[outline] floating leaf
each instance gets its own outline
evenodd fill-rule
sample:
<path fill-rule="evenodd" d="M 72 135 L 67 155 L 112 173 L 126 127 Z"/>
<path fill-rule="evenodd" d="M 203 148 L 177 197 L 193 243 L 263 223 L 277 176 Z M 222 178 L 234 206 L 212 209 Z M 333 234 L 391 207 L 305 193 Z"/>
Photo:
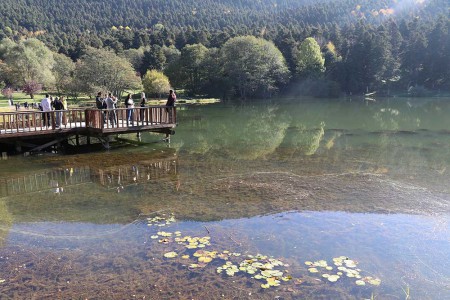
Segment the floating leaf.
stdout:
<path fill-rule="evenodd" d="M 212 261 L 212 258 L 208 256 L 202 256 L 198 258 L 198 261 L 201 262 L 208 263 Z"/>
<path fill-rule="evenodd" d="M 160 237 L 157 235 L 153 235 L 152 234 L 151 239 L 157 239 Z"/>
<path fill-rule="evenodd" d="M 356 285 L 360 286 L 364 286 L 365 284 L 366 283 L 362 280 L 359 280 L 355 281 Z"/>
<path fill-rule="evenodd" d="M 169 258 L 174 258 L 179 255 L 175 252 L 167 252 L 169 253 L 165 253 L 164 256 L 164 257 Z"/>
<path fill-rule="evenodd" d="M 356 262 L 355 262 L 352 260 L 347 259 L 347 260 L 344 261 L 345 264 L 347 268 L 356 268 Z"/>
<path fill-rule="evenodd" d="M 182 259 L 188 259 L 191 257 L 188 255 L 184 255 L 183 254 Z"/>
<path fill-rule="evenodd" d="M 327 280 L 331 282 L 335 282 L 341 277 L 337 275 L 331 275 L 326 279 L 329 279 Z"/>
<path fill-rule="evenodd" d="M 379 286 L 381 284 L 381 280 L 377 278 L 374 278 L 368 277 L 368 283 L 370 283 L 372 285 Z"/>
<path fill-rule="evenodd" d="M 270 286 L 278 286 L 280 285 L 280 281 L 275 278 L 276 277 L 270 277 L 272 278 L 267 278 L 267 284 Z"/>
<path fill-rule="evenodd" d="M 157 234 L 164 237 L 168 237 L 172 236 L 172 233 L 168 232 L 160 231 L 161 232 L 157 232 Z"/>
<path fill-rule="evenodd" d="M 311 273 L 318 273 L 318 272 L 317 268 L 310 268 L 307 270 Z"/>
<path fill-rule="evenodd" d="M 261 284 L 261 288 L 266 289 L 270 287 L 268 284 Z"/>

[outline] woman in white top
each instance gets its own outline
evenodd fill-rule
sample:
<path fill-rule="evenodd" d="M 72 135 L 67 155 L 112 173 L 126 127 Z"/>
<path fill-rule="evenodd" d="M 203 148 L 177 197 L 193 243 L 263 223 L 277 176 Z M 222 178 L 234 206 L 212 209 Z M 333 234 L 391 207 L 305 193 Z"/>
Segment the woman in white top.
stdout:
<path fill-rule="evenodd" d="M 133 124 L 133 116 L 134 106 L 134 102 L 132 98 L 131 94 L 128 94 L 127 98 L 125 100 L 125 106 L 127 109 L 126 118 L 127 122 L 127 126 L 131 123 L 132 126 Z"/>

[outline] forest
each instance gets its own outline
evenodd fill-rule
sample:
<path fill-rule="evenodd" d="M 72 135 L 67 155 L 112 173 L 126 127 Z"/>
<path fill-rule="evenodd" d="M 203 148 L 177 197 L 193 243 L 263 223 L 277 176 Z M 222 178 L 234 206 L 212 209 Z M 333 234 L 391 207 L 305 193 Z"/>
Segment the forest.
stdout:
<path fill-rule="evenodd" d="M 20 88 L 39 85 L 46 88 L 54 87 L 59 91 L 73 94 L 92 93 L 99 88 L 119 90 L 141 86 L 128 69 L 126 73 L 132 83 L 122 86 L 115 84 L 106 86 L 104 78 L 87 86 L 86 60 L 116 57 L 123 69 L 132 68 L 138 77 L 154 76 L 143 81 L 146 91 L 157 94 L 169 85 L 184 91 L 190 96 L 211 96 L 225 98 L 269 97 L 278 93 L 285 94 L 298 93 L 320 97 L 335 97 L 345 94 L 361 94 L 373 92 L 383 95 L 403 95 L 416 96 L 448 94 L 450 90 L 450 6 L 447 0 L 322 0 L 318 1 L 306 0 L 184 0 L 107 0 L 2 0 L 0 4 L 0 79 L 5 87 Z M 22 73 L 30 71 L 17 62 L 18 57 L 26 56 L 26 47 L 45 48 L 52 53 L 53 58 L 34 57 L 42 64 L 37 69 L 44 67 L 60 73 L 40 76 Z M 104 72 L 115 67 L 103 62 Z"/>

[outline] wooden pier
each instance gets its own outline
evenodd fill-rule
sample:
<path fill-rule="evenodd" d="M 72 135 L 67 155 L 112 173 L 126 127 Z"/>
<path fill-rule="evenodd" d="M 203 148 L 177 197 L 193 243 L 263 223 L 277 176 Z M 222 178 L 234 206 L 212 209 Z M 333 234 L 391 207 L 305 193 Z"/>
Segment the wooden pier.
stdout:
<path fill-rule="evenodd" d="M 176 108 L 164 106 L 148 106 L 131 109 L 123 108 L 109 110 L 89 109 L 75 109 L 49 112 L 33 111 L 0 112 L 0 146 L 13 146 L 17 152 L 35 152 L 67 141 L 74 136 L 78 145 L 80 136 L 84 136 L 89 144 L 90 138 L 98 138 L 107 148 L 111 140 L 110 136 L 120 134 L 130 133 L 153 132 L 173 134 L 173 129 L 176 125 Z M 131 112 L 131 118 L 128 117 Z"/>

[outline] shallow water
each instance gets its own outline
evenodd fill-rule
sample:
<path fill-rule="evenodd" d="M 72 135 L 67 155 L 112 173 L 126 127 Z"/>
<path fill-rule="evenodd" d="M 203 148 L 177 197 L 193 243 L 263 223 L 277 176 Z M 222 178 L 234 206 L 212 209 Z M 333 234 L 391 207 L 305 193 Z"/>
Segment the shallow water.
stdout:
<path fill-rule="evenodd" d="M 450 299 L 450 192 L 448 182 L 450 167 L 450 99 L 393 99 L 367 103 L 358 99 L 340 101 L 309 99 L 283 99 L 261 104 L 218 104 L 203 106 L 180 106 L 179 125 L 169 145 L 160 141 L 160 135 L 143 134 L 145 145 L 124 147 L 107 152 L 73 155 L 45 155 L 34 157 L 12 157 L 0 162 L 0 299 L 9 299 L 267 299 L 407 299 Z M 228 275 L 217 270 L 227 262 L 237 265 L 258 256 L 265 266 L 252 275 L 242 271 Z M 188 249 L 179 239 L 186 236 L 211 238 L 205 248 Z M 284 274 L 265 277 L 280 281 L 278 286 L 263 287 L 268 280 L 251 278 L 270 268 L 279 270 Z M 348 269 L 356 270 L 360 278 L 350 277 L 333 263 L 333 258 L 347 257 Z M 318 273 L 311 273 L 305 262 L 325 260 L 332 271 L 318 266 Z M 154 217 L 170 218 L 173 214 L 175 222 L 160 227 L 150 221 Z M 330 282 L 323 274 L 333 275 L 342 272 L 337 282 Z M 218 253 L 197 252 L 204 261 L 193 255 L 199 249 Z M 382 280 L 380 284 L 371 284 L 370 277 Z M 176 257 L 168 258 L 163 255 L 175 251 Z M 171 237 L 163 237 L 161 231 L 173 233 Z M 365 285 L 356 285 L 357 280 L 363 281 Z"/>

